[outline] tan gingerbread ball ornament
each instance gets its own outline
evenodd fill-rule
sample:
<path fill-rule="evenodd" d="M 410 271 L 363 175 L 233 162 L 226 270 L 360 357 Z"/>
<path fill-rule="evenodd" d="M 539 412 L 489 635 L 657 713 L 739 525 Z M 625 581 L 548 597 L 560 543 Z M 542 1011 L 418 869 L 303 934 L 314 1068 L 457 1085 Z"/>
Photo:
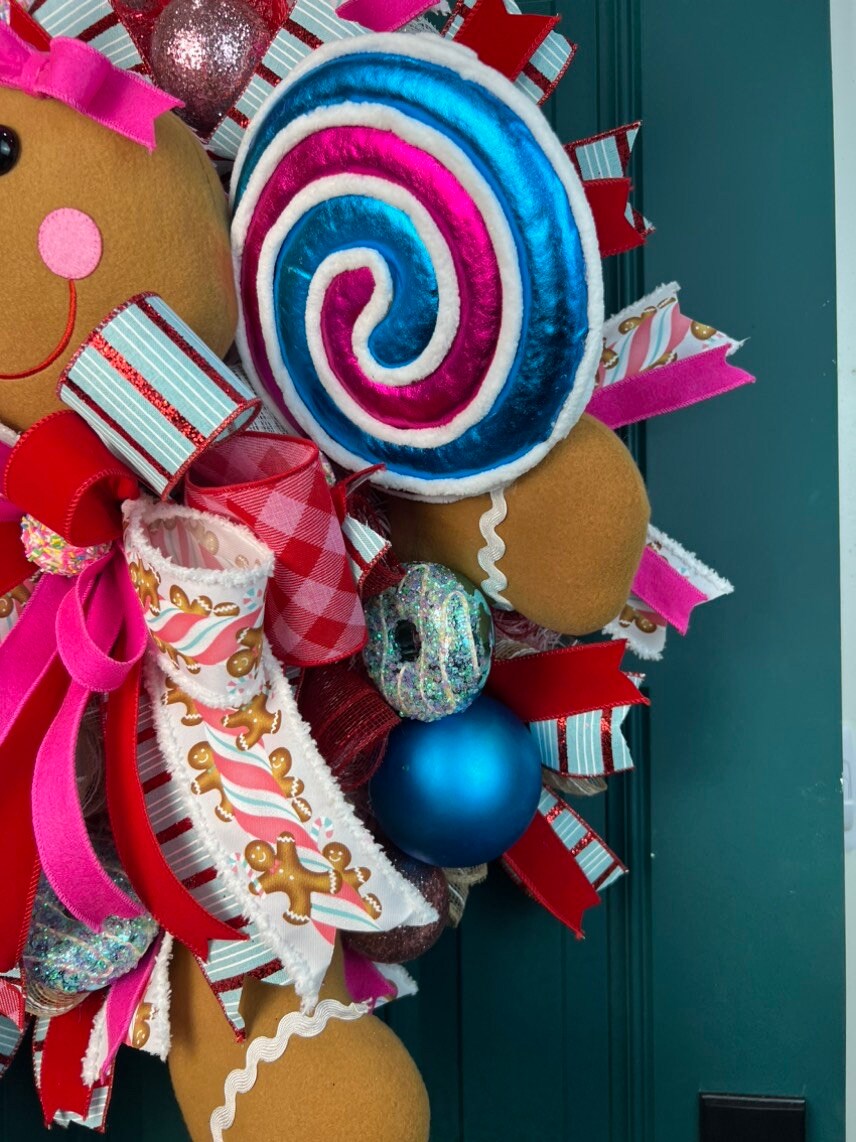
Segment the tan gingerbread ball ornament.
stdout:
<path fill-rule="evenodd" d="M 650 511 L 646 490 L 637 466 L 619 438 L 595 419 L 584 415 L 565 440 L 554 448 L 543 462 L 503 491 L 508 514 L 494 529 L 506 549 L 494 566 L 508 580 L 500 595 L 516 610 L 548 629 L 575 636 L 596 632 L 613 619 L 625 603 L 644 548 Z M 404 561 L 439 561 L 480 584 L 486 580 L 486 568 L 478 559 L 487 546 L 481 523 L 491 512 L 491 496 L 480 496 L 446 504 L 430 504 L 389 497 L 389 511 L 395 553 Z"/>

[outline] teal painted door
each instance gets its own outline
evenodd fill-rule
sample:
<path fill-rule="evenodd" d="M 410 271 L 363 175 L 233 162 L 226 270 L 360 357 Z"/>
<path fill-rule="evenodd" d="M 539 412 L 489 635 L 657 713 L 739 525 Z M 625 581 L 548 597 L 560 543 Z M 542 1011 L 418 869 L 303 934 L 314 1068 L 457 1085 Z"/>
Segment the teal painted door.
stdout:
<path fill-rule="evenodd" d="M 843 922 L 832 122 L 828 9 L 814 0 L 724 0 L 703 6 L 678 0 L 576 0 L 563 5 L 527 4 L 527 11 L 563 11 L 563 28 L 581 47 L 552 110 L 563 138 L 575 138 L 641 117 L 645 122 L 633 168 L 637 200 L 659 228 L 642 254 L 610 269 L 608 297 L 614 311 L 664 281 L 680 280 L 685 311 L 748 339 L 738 361 L 760 379 L 751 389 L 652 423 L 632 441 L 646 469 L 655 522 L 736 582 L 737 594 L 698 611 L 687 639 L 672 638 L 664 662 L 648 668 L 651 715 L 633 728 L 637 771 L 611 785 L 604 811 L 608 840 L 632 869 L 589 920 L 582 945 L 560 931 L 495 872 L 486 888 L 477 890 L 463 926 L 418 967 L 422 998 L 389 1013 L 423 1067 L 434 1100 L 434 1142 L 690 1142 L 696 1138 L 699 1091 L 805 1096 L 809 1142 L 844 1142 L 844 945 Z M 588 802 L 581 809 L 596 828 L 600 820 Z"/>
<path fill-rule="evenodd" d="M 844 1007 L 841 830 L 832 144 L 828 12 L 817 0 L 724 0 L 703 6 L 680 0 L 574 0 L 562 5 L 526 3 L 527 11 L 563 11 L 564 29 L 581 49 L 549 110 L 562 137 L 569 140 L 642 116 L 646 122 L 634 161 L 636 198 L 659 227 L 645 251 L 608 268 L 608 298 L 614 310 L 663 281 L 681 280 L 686 312 L 749 339 L 739 363 L 760 377 L 755 388 L 654 423 L 631 440 L 647 471 L 656 522 L 735 581 L 738 594 L 698 612 L 688 639 L 671 638 L 666 661 L 648 669 L 652 711 L 631 726 L 637 770 L 582 810 L 632 868 L 587 922 L 587 939 L 578 943 L 513 887 L 498 869 L 473 896 L 465 922 L 416 967 L 422 995 L 390 1008 L 389 1019 L 418 1058 L 432 1097 L 434 1142 L 689 1142 L 696 1137 L 699 1090 L 806 1096 L 809 1142 L 843 1142 Z M 117 1142 L 185 1140 L 164 1067 L 126 1052 L 121 1061 L 107 1138 Z M 0 1139 L 27 1142 L 42 1137 L 25 1056 L 0 1086 Z"/>

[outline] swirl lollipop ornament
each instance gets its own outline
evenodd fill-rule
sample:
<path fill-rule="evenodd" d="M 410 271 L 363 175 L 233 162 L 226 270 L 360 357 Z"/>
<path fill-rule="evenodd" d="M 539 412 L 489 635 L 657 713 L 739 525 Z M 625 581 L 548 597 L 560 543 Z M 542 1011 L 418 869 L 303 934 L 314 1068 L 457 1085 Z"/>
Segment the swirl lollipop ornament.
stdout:
<path fill-rule="evenodd" d="M 332 458 L 349 469 L 385 465 L 375 479 L 386 487 L 428 499 L 470 496 L 503 485 L 534 466 L 574 426 L 589 399 L 601 346 L 602 286 L 598 244 L 579 178 L 541 113 L 507 81 L 464 49 L 428 36 L 378 36 L 319 50 L 289 76 L 251 124 L 235 169 L 233 230 L 242 312 L 238 344 L 258 387 Z"/>

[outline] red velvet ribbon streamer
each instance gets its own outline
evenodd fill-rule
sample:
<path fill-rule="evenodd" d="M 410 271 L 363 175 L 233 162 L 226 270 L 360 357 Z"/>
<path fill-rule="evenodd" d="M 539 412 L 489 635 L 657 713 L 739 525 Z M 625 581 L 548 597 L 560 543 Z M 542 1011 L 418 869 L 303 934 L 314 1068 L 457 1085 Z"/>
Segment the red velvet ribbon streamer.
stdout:
<path fill-rule="evenodd" d="M 51 41 L 51 37 L 16 0 L 11 0 L 9 16 L 9 24 L 13 31 L 27 43 L 41 51 L 49 49 Z"/>
<path fill-rule="evenodd" d="M 487 684 L 487 692 L 506 705 L 524 721 L 534 722 L 574 716 L 583 713 L 649 703 L 629 678 L 621 672 L 620 665 L 627 643 L 619 640 L 604 643 L 582 644 L 506 660 L 495 660 Z"/>
<path fill-rule="evenodd" d="M 581 938 L 584 911 L 600 903 L 600 897 L 568 850 L 554 832 L 545 817 L 539 811 L 525 833 L 503 856 L 503 863 L 531 896 Z"/>
<path fill-rule="evenodd" d="M 75 546 L 90 546 L 118 539 L 122 532 L 121 503 L 138 495 L 137 478 L 109 450 L 77 414 L 70 410 L 63 410 L 42 419 L 20 437 L 6 463 L 2 491 L 6 498 Z M 0 560 L 5 560 L 7 553 L 3 550 Z"/>
<path fill-rule="evenodd" d="M 49 1128 L 58 1112 L 74 1113 L 85 1119 L 88 1113 L 93 1091 L 82 1079 L 82 1066 L 96 1017 L 106 999 L 104 992 L 95 992 L 70 1012 L 51 1018 L 41 1052 L 40 1097 L 45 1123 Z"/>
<path fill-rule="evenodd" d="M 630 178 L 614 178 L 584 181 L 583 186 L 594 220 L 601 254 L 603 258 L 627 252 L 645 244 L 645 234 L 640 232 L 627 218 L 627 210 L 631 188 Z"/>
<path fill-rule="evenodd" d="M 479 0 L 466 15 L 462 26 L 454 38 L 455 42 L 474 50 L 483 63 L 496 69 L 511 80 L 516 79 L 530 61 L 532 56 L 559 22 L 559 16 L 509 13 L 502 0 Z"/>

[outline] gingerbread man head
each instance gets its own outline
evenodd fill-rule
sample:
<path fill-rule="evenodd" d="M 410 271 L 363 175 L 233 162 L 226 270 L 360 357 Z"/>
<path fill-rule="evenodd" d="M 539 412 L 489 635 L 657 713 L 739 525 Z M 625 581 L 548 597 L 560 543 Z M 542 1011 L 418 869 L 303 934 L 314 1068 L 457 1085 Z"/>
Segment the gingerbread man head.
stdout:
<path fill-rule="evenodd" d="M 3 272 L 0 279 L 0 421 L 19 432 L 60 405 L 56 384 L 73 354 L 99 322 L 131 297 L 148 290 L 161 296 L 215 352 L 224 355 L 234 338 L 237 305 L 232 281 L 226 199 L 211 163 L 193 133 L 172 113 L 157 118 L 153 150 L 97 122 L 59 100 L 0 85 L 0 211 L 9 222 L 4 231 Z"/>

